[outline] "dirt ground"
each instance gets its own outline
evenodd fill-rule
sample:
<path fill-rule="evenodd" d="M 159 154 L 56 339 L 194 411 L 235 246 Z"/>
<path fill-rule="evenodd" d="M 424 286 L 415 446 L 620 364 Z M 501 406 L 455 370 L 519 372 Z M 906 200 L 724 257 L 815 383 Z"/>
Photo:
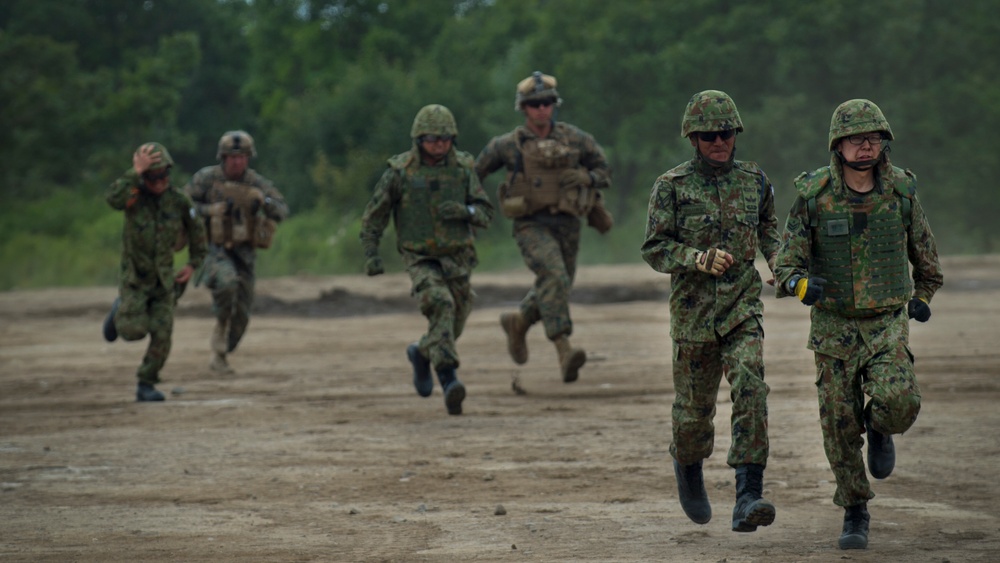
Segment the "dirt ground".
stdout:
<path fill-rule="evenodd" d="M 794 300 L 765 295 L 765 355 L 769 385 L 771 458 L 765 476 L 765 495 L 778 506 L 776 522 L 749 535 L 730 532 L 735 476 L 724 460 L 730 442 L 728 386 L 720 391 L 715 452 L 706 462 L 706 477 L 715 517 L 707 525 L 692 524 L 680 510 L 668 452 L 672 390 L 667 304 L 669 279 L 642 265 L 581 268 L 574 297 L 575 342 L 590 354 L 579 381 L 568 385 L 559 380 L 554 350 L 537 327 L 529 333 L 530 362 L 519 368 L 509 360 L 497 318 L 532 282 L 527 270 L 473 276 L 480 299 L 459 344 L 468 396 L 463 417 L 447 416 L 439 388 L 426 400 L 415 395 L 404 350 L 425 328 L 404 275 L 274 278 L 258 282 L 258 306 L 246 338 L 231 360 L 238 374 L 219 378 L 208 371 L 209 297 L 205 288 L 190 288 L 180 302 L 171 357 L 162 375 L 168 400 L 158 405 L 134 403 L 134 372 L 147 343 L 103 342 L 99 326 L 116 291 L 113 287 L 0 292 L 0 561 L 601 561 L 768 562 L 817 561 L 997 562 L 1000 558 L 1000 257 L 944 259 L 946 285 L 933 301 L 931 322 L 912 325 L 912 343 L 924 407 L 913 429 L 896 439 L 898 460 L 891 478 L 875 482 L 869 550 L 841 552 L 837 547 L 843 511 L 832 504 L 834 485 L 821 445 L 811 352 L 805 349 L 808 310 Z M 513 392 L 515 378 L 526 394 Z"/>

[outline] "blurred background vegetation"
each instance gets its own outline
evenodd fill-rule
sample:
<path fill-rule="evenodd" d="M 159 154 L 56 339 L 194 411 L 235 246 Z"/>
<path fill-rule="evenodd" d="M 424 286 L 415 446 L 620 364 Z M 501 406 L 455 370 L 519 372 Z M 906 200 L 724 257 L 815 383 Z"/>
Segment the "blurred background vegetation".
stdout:
<path fill-rule="evenodd" d="M 997 2 L 801 0 L 632 0 L 624 3 L 593 0 L 4 0 L 0 10 L 0 289 L 116 283 L 122 217 L 104 204 L 104 189 L 130 165 L 130 153 L 143 141 L 163 141 L 178 163 L 173 182 L 180 186 L 202 166 L 213 164 L 217 140 L 225 130 L 243 128 L 256 137 L 259 155 L 250 165 L 276 183 L 294 213 L 279 229 L 275 244 L 258 262 L 259 276 L 362 272 L 359 217 L 388 156 L 408 149 L 412 116 L 426 103 L 443 103 L 457 115 L 460 148 L 476 155 L 489 139 L 522 123 L 522 116 L 512 110 L 515 84 L 536 69 L 556 76 L 565 102 L 557 116 L 593 134 L 606 150 L 615 175 L 608 202 L 618 224 L 607 236 L 586 228 L 581 264 L 638 262 L 650 187 L 658 175 L 691 156 L 693 150 L 679 135 L 680 116 L 690 95 L 704 89 L 722 89 L 735 98 L 747 130 L 738 140 L 737 158 L 759 162 L 774 182 L 781 224 L 793 199 L 792 178 L 828 162 L 827 135 L 831 111 L 843 100 L 864 96 L 879 104 L 894 128 L 893 163 L 913 169 L 942 254 L 997 253 L 1000 192 L 994 185 L 1000 125 L 1000 21 Z M 499 213 L 494 225 L 479 236 L 483 269 L 523 268 L 508 223 Z M 395 257 L 391 229 L 383 241 L 382 256 Z M 492 196 L 501 173 L 484 182 Z"/>

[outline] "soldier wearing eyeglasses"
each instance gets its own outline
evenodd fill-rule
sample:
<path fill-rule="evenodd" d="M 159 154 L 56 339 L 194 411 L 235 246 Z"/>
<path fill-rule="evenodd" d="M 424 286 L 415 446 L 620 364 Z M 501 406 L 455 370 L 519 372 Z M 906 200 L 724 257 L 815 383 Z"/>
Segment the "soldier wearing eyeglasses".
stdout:
<path fill-rule="evenodd" d="M 587 357 L 583 349 L 571 346 L 569 339 L 574 329 L 569 310 L 569 295 L 575 276 L 583 220 L 603 234 L 612 227 L 612 218 L 603 205 L 602 191 L 611 186 L 611 171 L 602 149 L 591 135 L 572 125 L 554 120 L 556 109 L 562 103 L 555 78 L 537 71 L 516 85 L 514 110 L 524 113 L 524 124 L 505 134 L 492 139 L 476 158 L 476 171 L 480 180 L 501 168 L 506 168 L 506 178 L 498 187 L 498 201 L 504 216 L 513 220 L 513 236 L 527 265 L 535 274 L 535 283 L 522 300 L 518 311 L 501 315 L 500 324 L 506 335 L 509 354 L 516 364 L 528 362 L 527 331 L 539 321 L 543 324 L 546 336 L 556 347 L 562 380 L 567 384 L 576 381 Z"/>
<path fill-rule="evenodd" d="M 470 276 L 478 261 L 474 245 L 476 228 L 488 228 L 494 209 L 474 172 L 472 155 L 455 148 L 458 131 L 454 116 L 448 108 L 432 103 L 419 110 L 411 127 L 412 149 L 390 158 L 363 214 L 360 237 L 366 260 L 365 269 L 369 276 L 384 274 L 384 265 L 379 253 L 379 242 L 390 220 L 394 222 L 397 247 L 412 281 L 412 294 L 418 301 L 420 310 L 428 320 L 428 328 L 421 338 L 407 347 L 406 354 L 413 368 L 413 385 L 421 397 L 431 397 L 434 387 L 431 368 L 435 371 L 441 387 L 447 412 L 451 415 L 462 415 L 466 389 L 457 376 L 460 360 L 456 345 L 471 311 L 473 299 Z"/>
<path fill-rule="evenodd" d="M 944 282 L 935 240 L 917 195 L 915 174 L 891 165 L 888 156 L 893 133 L 880 107 L 866 99 L 852 99 L 838 106 L 832 115 L 828 141 L 831 164 L 797 177 L 794 184 L 798 193 L 787 218 L 782 245 L 776 262 L 777 297 L 794 296 L 810 308 L 811 326 L 807 347 L 814 351 L 821 425 L 826 454 L 836 479 L 835 504 L 846 509 L 839 545 L 843 550 L 867 548 L 870 516 L 866 505 L 873 495 L 861 450 L 867 434 L 868 472 L 876 479 L 886 479 L 895 467 L 895 451 L 892 436 L 909 430 L 920 411 L 921 399 L 908 342 L 909 319 L 925 322 L 931 317 L 929 302 Z"/>
<path fill-rule="evenodd" d="M 136 401 L 164 401 L 164 395 L 154 387 L 160 382 L 159 373 L 165 364 L 171 348 L 174 309 L 177 296 L 206 258 L 206 235 L 201 221 L 197 219 L 191 200 L 179 189 L 171 185 L 169 176 L 174 163 L 167 149 L 161 143 L 144 143 L 133 153 L 133 166 L 107 190 L 106 200 L 111 207 L 124 213 L 119 294 L 103 325 L 103 335 L 109 343 L 120 337 L 127 341 L 135 341 L 150 336 L 149 346 L 137 371 Z M 189 247 L 189 261 L 176 274 L 173 270 L 174 254 L 185 246 Z"/>
<path fill-rule="evenodd" d="M 708 90 L 695 94 L 688 103 L 682 119 L 681 134 L 694 147 L 694 158 L 664 173 L 654 182 L 649 200 L 648 219 L 641 255 L 654 270 L 671 275 L 670 330 L 673 344 L 672 367 L 675 397 L 672 409 L 672 439 L 670 450 L 682 508 L 691 520 L 702 525 L 711 519 L 711 506 L 704 486 L 703 461 L 713 453 L 715 403 L 723 375 L 731 386 L 732 411 L 731 424 L 732 441 L 726 461 L 736 474 L 736 501 L 732 518 L 732 531 L 751 532 L 774 521 L 775 505 L 762 498 L 763 476 L 769 453 L 766 400 L 770 388 L 764 382 L 761 278 L 753 262 L 760 251 L 771 268 L 780 243 L 775 215 L 772 185 L 757 163 L 735 159 L 736 138 L 744 129 L 736 104 L 724 91 Z"/>

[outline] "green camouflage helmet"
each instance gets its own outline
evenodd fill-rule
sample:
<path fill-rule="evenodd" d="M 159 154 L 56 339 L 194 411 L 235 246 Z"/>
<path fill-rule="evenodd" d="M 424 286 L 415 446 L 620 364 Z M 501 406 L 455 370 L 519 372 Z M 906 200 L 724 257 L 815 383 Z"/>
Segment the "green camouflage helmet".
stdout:
<path fill-rule="evenodd" d="M 687 139 L 692 133 L 736 130 L 737 134 L 744 130 L 742 122 L 735 104 L 729 95 L 719 90 L 707 90 L 695 94 L 689 101 L 686 107 L 682 121 L 681 136 Z"/>
<path fill-rule="evenodd" d="M 173 167 L 175 164 L 170 154 L 167 150 L 165 146 L 157 142 L 149 142 L 139 146 L 136 152 L 145 147 L 150 146 L 153 148 L 150 154 L 161 154 L 161 160 L 153 164 L 147 169 L 153 171 Z"/>
<path fill-rule="evenodd" d="M 549 99 L 554 100 L 556 107 L 560 106 L 562 101 L 556 88 L 557 84 L 556 78 L 552 76 L 544 74 L 539 71 L 534 71 L 532 75 L 520 81 L 516 87 L 515 96 L 515 111 L 520 111 L 524 102 L 532 100 L 540 100 Z"/>
<path fill-rule="evenodd" d="M 225 132 L 219 140 L 216 158 L 221 161 L 224 156 L 235 154 L 245 154 L 250 158 L 257 157 L 254 139 L 246 131 L 240 130 L 235 130 Z"/>
<path fill-rule="evenodd" d="M 432 104 L 423 107 L 418 112 L 414 120 L 411 130 L 411 138 L 416 139 L 423 135 L 436 135 L 440 136 L 449 135 L 457 138 L 458 132 L 457 125 L 454 117 L 450 110 L 442 105 L 436 104 Z"/>
<path fill-rule="evenodd" d="M 882 132 L 885 139 L 892 140 L 893 136 L 889 125 L 880 108 L 874 103 L 865 99 L 852 99 L 839 105 L 832 115 L 829 134 L 829 150 L 833 151 L 839 139 L 853 135 L 874 132 Z"/>

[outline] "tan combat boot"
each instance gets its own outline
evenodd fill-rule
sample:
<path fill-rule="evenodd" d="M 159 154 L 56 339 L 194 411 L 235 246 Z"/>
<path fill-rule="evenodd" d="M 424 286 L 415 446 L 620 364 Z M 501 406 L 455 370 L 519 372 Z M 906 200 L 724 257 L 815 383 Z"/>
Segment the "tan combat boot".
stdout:
<path fill-rule="evenodd" d="M 576 381 L 579 375 L 578 371 L 586 363 L 586 354 L 584 350 L 580 349 L 572 348 L 566 336 L 561 336 L 553 341 L 558 352 L 559 360 L 563 381 L 569 383 Z"/>
<path fill-rule="evenodd" d="M 526 335 L 530 325 L 518 311 L 514 313 L 505 313 L 500 316 L 500 322 L 504 331 L 507 336 L 508 352 L 515 363 L 520 364 L 525 364 L 528 360 L 528 350 L 526 340 Z"/>
<path fill-rule="evenodd" d="M 216 325 L 211 338 L 210 344 L 212 351 L 212 359 L 209 366 L 212 371 L 224 374 L 230 374 L 234 371 L 229 365 L 226 359 L 226 355 L 228 347 L 228 322 L 217 321 Z"/>

